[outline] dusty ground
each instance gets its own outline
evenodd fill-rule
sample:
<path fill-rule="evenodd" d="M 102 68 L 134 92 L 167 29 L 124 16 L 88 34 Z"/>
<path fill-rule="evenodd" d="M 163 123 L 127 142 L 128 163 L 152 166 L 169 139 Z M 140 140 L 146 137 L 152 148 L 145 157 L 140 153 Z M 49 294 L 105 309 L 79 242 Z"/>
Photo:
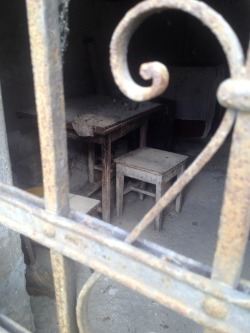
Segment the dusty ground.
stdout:
<path fill-rule="evenodd" d="M 193 181 L 186 189 L 184 193 L 182 213 L 176 213 L 173 204 L 165 210 L 163 229 L 161 232 L 155 232 L 152 225 L 144 232 L 143 237 L 204 263 L 211 265 L 215 247 L 218 227 L 218 223 L 225 178 L 229 141 L 207 166 Z M 144 297 L 129 290 L 116 282 L 104 277 L 98 284 L 92 293 L 89 305 L 89 316 L 94 333 L 101 333 L 105 332 L 114 333 L 153 333 L 194 333 L 202 332 L 202 328 L 194 323 L 164 307 Z M 131 230 L 153 204 L 153 198 L 147 198 L 141 202 L 136 193 L 130 193 L 125 197 L 124 213 L 122 217 L 118 219 L 113 211 L 112 223 L 127 230 Z M 56 320 L 56 313 L 54 301 L 46 297 L 32 297 L 32 308 L 34 312 L 36 325 L 38 333 L 57 333 Z M 189 155 L 191 161 L 205 145 L 203 141 L 192 140 L 194 141 L 177 142 L 174 151 Z M 77 266 L 78 276 L 78 291 L 84 282 L 91 273 L 88 268 Z M 248 246 L 243 274 L 243 278 L 250 278 L 250 246 Z M 48 251 L 39 249 L 37 255 L 40 263 L 48 267 L 49 260 Z"/>

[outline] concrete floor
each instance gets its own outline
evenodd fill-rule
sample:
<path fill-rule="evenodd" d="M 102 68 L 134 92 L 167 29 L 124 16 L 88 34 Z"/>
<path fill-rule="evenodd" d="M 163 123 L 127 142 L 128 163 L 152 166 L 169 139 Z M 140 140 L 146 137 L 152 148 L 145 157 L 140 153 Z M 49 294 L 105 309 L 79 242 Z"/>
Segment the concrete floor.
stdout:
<path fill-rule="evenodd" d="M 220 210 L 224 185 L 229 147 L 229 140 L 215 157 L 191 183 L 184 191 L 183 208 L 181 213 L 176 213 L 173 203 L 165 210 L 163 229 L 159 234 L 151 225 L 144 233 L 142 237 L 169 248 L 179 253 L 197 260 L 205 264 L 212 264 L 216 243 Z M 134 333 L 166 333 L 194 333 L 202 332 L 202 328 L 196 324 L 147 298 L 133 292 L 121 285 L 104 276 L 94 289 L 91 295 L 89 305 L 89 316 L 93 332 L 125 333 L 129 332 Z M 130 193 L 125 197 L 124 212 L 122 218 L 117 218 L 113 209 L 112 224 L 116 225 L 129 231 L 136 225 L 153 204 L 153 198 L 147 197 L 144 201 L 140 201 L 136 193 Z M 32 297 L 32 307 L 35 317 L 35 322 L 38 333 L 57 333 L 55 302 L 47 297 Z M 191 162 L 206 143 L 201 140 L 179 141 L 175 143 L 174 151 L 190 156 Z M 78 279 L 77 284 L 78 292 L 90 274 L 90 270 L 77 264 Z M 250 279 L 250 243 L 248 245 L 242 277 Z M 47 266 L 49 261 L 48 250 L 38 249 L 37 255 L 40 264 Z"/>

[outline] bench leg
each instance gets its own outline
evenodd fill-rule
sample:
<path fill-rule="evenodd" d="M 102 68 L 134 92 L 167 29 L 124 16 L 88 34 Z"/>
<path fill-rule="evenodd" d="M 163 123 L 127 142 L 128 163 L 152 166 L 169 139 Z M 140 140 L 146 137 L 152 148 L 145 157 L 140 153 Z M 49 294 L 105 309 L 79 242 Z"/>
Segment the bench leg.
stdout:
<path fill-rule="evenodd" d="M 122 214 L 123 210 L 123 203 L 124 185 L 124 175 L 120 169 L 119 165 L 117 165 L 116 172 L 116 209 L 117 215 L 119 218 Z"/>
<path fill-rule="evenodd" d="M 181 211 L 182 199 L 182 190 L 177 197 L 176 200 L 176 212 L 180 212 Z M 180 177 L 183 173 L 185 169 L 185 165 L 182 165 L 181 172 L 177 175 L 177 179 L 180 178 Z"/>
<path fill-rule="evenodd" d="M 157 203 L 162 196 L 163 194 L 163 182 L 162 178 L 160 178 L 157 180 L 156 187 L 156 201 Z M 159 231 L 161 230 L 162 226 L 163 212 L 162 212 L 156 217 L 155 224 L 156 230 Z"/>

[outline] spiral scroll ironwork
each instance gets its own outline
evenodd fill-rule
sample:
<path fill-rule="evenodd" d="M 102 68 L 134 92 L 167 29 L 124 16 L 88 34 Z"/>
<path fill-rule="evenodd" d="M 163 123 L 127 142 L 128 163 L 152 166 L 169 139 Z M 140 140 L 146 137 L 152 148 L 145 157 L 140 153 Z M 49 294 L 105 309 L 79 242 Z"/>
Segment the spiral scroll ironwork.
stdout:
<path fill-rule="evenodd" d="M 250 104 L 249 100 L 250 96 L 249 88 L 241 87 L 234 82 L 245 81 L 244 73 L 250 71 L 250 50 L 249 53 L 248 66 L 244 67 L 244 55 L 241 46 L 237 37 L 232 29 L 224 19 L 215 11 L 204 3 L 194 0 L 148 0 L 140 3 L 129 11 L 121 21 L 115 31 L 113 35 L 110 47 L 110 63 L 115 82 L 123 93 L 132 100 L 139 101 L 145 101 L 158 96 L 167 88 L 169 80 L 169 74 L 166 66 L 158 62 L 153 62 L 142 64 L 140 68 L 140 73 L 143 79 L 152 80 L 152 84 L 148 87 L 143 87 L 134 82 L 129 72 L 127 61 L 127 55 L 129 42 L 133 34 L 138 27 L 145 19 L 151 15 L 167 9 L 176 9 L 181 10 L 194 16 L 207 26 L 214 34 L 220 43 L 225 53 L 229 66 L 231 78 L 222 84 L 218 90 L 218 99 L 221 104 L 228 108 L 220 125 L 216 132 L 208 144 L 195 160 L 183 174 L 143 218 L 132 231 L 124 241 L 132 244 L 138 238 L 145 229 L 166 206 L 173 201 L 178 194 L 201 170 L 215 154 L 222 145 L 230 132 L 235 122 L 236 110 L 244 111 L 250 108 Z M 78 324 L 80 333 L 90 332 L 86 313 L 88 298 L 91 289 L 101 276 L 99 273 L 95 272 L 84 286 L 78 299 L 77 312 Z M 82 319 L 82 309 L 84 309 L 85 319 Z M 237 85 L 238 92 L 235 93 L 235 86 Z M 239 95 L 243 96 L 241 99 Z"/>
<path fill-rule="evenodd" d="M 231 75 L 234 79 L 240 77 L 244 59 L 244 55 L 241 46 L 237 37 L 232 29 L 224 19 L 216 12 L 204 3 L 194 0 L 157 0 L 155 1 L 149 0 L 142 2 L 129 11 L 121 21 L 117 27 L 112 37 L 110 48 L 110 63 L 112 72 L 116 83 L 122 92 L 131 99 L 137 101 L 143 101 L 151 99 L 161 94 L 168 87 L 168 71 L 165 65 L 158 62 L 154 62 L 142 64 L 140 70 L 141 76 L 145 79 L 152 79 L 152 85 L 148 87 L 141 87 L 133 80 L 129 72 L 127 61 L 127 55 L 129 42 L 133 34 L 137 28 L 145 19 L 151 15 L 167 9 L 178 9 L 183 11 L 192 15 L 201 21 L 214 33 L 221 45 L 227 57 Z"/>

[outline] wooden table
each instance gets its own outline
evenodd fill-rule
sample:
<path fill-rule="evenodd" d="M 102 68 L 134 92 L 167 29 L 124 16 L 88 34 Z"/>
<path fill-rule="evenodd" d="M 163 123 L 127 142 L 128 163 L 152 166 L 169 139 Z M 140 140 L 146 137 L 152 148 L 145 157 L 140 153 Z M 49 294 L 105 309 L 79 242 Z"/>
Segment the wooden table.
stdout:
<path fill-rule="evenodd" d="M 94 166 L 95 168 L 94 144 L 100 144 L 102 151 L 102 178 L 101 182 L 102 190 L 102 217 L 106 222 L 110 221 L 110 200 L 111 178 L 111 143 L 126 135 L 133 130 L 140 129 L 140 147 L 146 146 L 147 124 L 149 115 L 162 109 L 161 105 L 149 102 L 137 104 L 126 100 L 116 100 L 107 96 L 87 96 L 89 97 L 78 99 L 74 99 L 66 101 L 66 121 L 68 133 L 68 137 L 74 139 L 80 139 L 88 142 L 88 155 L 89 181 L 94 185 Z M 36 114 L 34 109 L 28 109 L 17 113 L 22 116 L 29 116 L 34 117 Z"/>

